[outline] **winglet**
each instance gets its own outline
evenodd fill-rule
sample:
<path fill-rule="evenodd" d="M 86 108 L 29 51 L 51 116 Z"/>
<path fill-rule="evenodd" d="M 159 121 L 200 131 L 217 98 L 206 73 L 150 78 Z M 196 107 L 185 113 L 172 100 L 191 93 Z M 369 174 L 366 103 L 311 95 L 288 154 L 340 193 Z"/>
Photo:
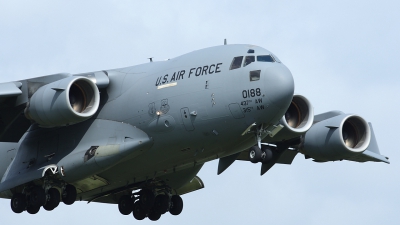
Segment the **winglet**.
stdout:
<path fill-rule="evenodd" d="M 371 133 L 371 138 L 370 143 L 366 151 L 363 152 L 363 155 L 367 156 L 367 157 L 372 159 L 372 161 L 384 162 L 390 164 L 389 160 L 388 160 L 389 158 L 380 154 L 379 148 L 377 143 L 373 128 L 371 123 L 368 123 L 370 127 Z"/>
<path fill-rule="evenodd" d="M 370 161 L 377 162 L 382 162 L 390 164 L 389 159 L 388 157 L 381 155 L 379 149 L 375 136 L 372 125 L 370 122 L 369 124 L 371 132 L 371 138 L 370 143 L 368 147 L 365 151 L 358 155 L 352 158 L 348 159 L 348 160 L 352 161 L 361 162 L 366 162 Z"/>
<path fill-rule="evenodd" d="M 373 128 L 371 123 L 368 123 L 370 128 L 371 134 L 371 138 L 370 143 L 367 150 L 375 153 L 380 154 L 379 148 L 376 140 Z"/>

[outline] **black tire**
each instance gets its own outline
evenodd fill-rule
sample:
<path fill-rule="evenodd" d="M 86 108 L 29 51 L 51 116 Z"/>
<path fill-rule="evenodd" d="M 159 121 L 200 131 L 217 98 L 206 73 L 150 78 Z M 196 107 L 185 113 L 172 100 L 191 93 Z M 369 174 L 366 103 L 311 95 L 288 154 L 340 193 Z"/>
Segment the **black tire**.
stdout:
<path fill-rule="evenodd" d="M 152 221 L 156 221 L 160 219 L 161 215 L 161 213 L 156 211 L 157 210 L 151 210 L 148 214 L 148 218 Z"/>
<path fill-rule="evenodd" d="M 128 195 L 125 195 L 121 197 L 118 203 L 118 208 L 121 214 L 124 215 L 128 215 L 133 212 L 133 207 L 134 203 L 132 197 Z"/>
<path fill-rule="evenodd" d="M 153 207 L 155 211 L 161 213 L 161 214 L 165 214 L 168 211 L 169 207 L 169 197 L 166 195 L 157 195 L 155 199 L 154 207 Z"/>
<path fill-rule="evenodd" d="M 173 195 L 171 199 L 171 206 L 169 210 L 169 212 L 173 215 L 178 215 L 182 212 L 183 208 L 183 202 L 182 198 L 178 195 Z"/>
<path fill-rule="evenodd" d="M 142 220 L 146 218 L 147 214 L 147 210 L 144 209 L 139 201 L 138 201 L 134 203 L 133 210 L 133 214 L 134 218 L 138 220 Z"/>
<path fill-rule="evenodd" d="M 30 214 L 37 214 L 39 212 L 40 208 L 40 207 L 29 205 L 27 208 L 27 212 Z"/>
<path fill-rule="evenodd" d="M 27 204 L 25 195 L 24 195 L 20 193 L 15 193 L 17 194 L 14 194 L 11 200 L 11 208 L 13 212 L 18 213 L 22 213 L 25 209 Z"/>
<path fill-rule="evenodd" d="M 249 149 L 249 160 L 253 163 L 257 163 L 261 161 L 261 156 L 262 152 L 260 148 L 258 146 L 254 146 Z"/>
<path fill-rule="evenodd" d="M 73 185 L 67 184 L 69 185 L 66 185 L 65 189 L 62 195 L 62 201 L 67 205 L 72 205 L 75 201 L 77 196 L 77 192 L 75 187 Z"/>
<path fill-rule="evenodd" d="M 28 204 L 34 208 L 35 208 L 43 206 L 46 202 L 46 197 L 45 190 L 42 188 L 38 186 L 34 186 L 36 187 L 32 188 L 31 193 L 30 191 L 29 202 L 31 204 Z"/>
<path fill-rule="evenodd" d="M 263 145 L 262 149 L 261 160 L 262 163 L 267 163 L 271 161 L 273 157 L 273 153 L 271 148 L 269 147 L 264 147 Z"/>
<path fill-rule="evenodd" d="M 60 192 L 55 188 L 51 188 L 48 190 L 47 197 L 47 201 L 43 207 L 44 209 L 48 211 L 52 211 L 54 209 L 59 205 L 61 199 L 60 194 Z"/>
<path fill-rule="evenodd" d="M 151 190 L 147 189 L 143 189 L 141 192 L 139 199 L 140 199 L 140 203 L 141 203 L 143 208 L 148 210 L 149 209 L 153 207 L 155 200 L 155 196 L 153 192 Z"/>

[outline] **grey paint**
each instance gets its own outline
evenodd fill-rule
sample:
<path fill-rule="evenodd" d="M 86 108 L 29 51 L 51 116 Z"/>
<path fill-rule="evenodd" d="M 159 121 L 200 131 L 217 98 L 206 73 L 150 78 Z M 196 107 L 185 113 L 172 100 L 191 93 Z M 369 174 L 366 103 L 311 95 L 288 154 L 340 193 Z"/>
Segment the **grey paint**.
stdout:
<path fill-rule="evenodd" d="M 80 189 L 78 197 L 84 200 L 93 200 L 105 195 L 114 194 L 125 187 L 130 190 L 140 188 L 142 183 L 152 180 L 156 182 L 166 182 L 172 189 L 177 190 L 193 179 L 204 163 L 222 157 L 220 173 L 231 165 L 239 154 L 258 143 L 255 134 L 259 134 L 259 139 L 263 139 L 277 127 L 293 98 L 294 82 L 291 74 L 286 66 L 278 62 L 255 62 L 234 70 L 229 70 L 232 59 L 239 55 L 246 56 L 249 49 L 253 49 L 256 55 L 272 54 L 263 48 L 251 45 L 223 45 L 196 51 L 165 61 L 148 63 L 126 68 L 81 74 L 89 80 L 94 76 L 102 89 L 98 109 L 93 116 L 89 116 L 82 122 L 71 119 L 71 125 L 65 126 L 65 121 L 54 124 L 55 128 L 45 128 L 35 125 L 20 139 L 15 160 L 8 167 L 7 171 L 0 171 L 4 175 L 0 188 L 5 194 L 10 189 L 17 192 L 29 181 L 39 182 L 48 167 L 54 165 L 58 168 L 57 179 L 79 186 L 89 182 L 89 177 L 95 176 L 105 180 L 97 185 L 91 184 L 92 189 Z M 21 90 L 28 90 L 30 108 L 45 105 L 42 112 L 37 115 L 49 113 L 53 116 L 52 107 L 61 104 L 57 109 L 63 112 L 66 105 L 58 102 L 58 97 L 67 94 L 70 86 L 58 84 L 70 84 L 71 76 L 63 74 L 32 79 L 22 83 Z M 283 154 L 290 145 L 282 139 L 274 140 L 278 147 L 278 152 L 270 163 L 263 164 L 261 174 L 265 173 L 283 157 L 281 163 L 290 163 L 296 154 Z M 253 82 L 249 78 L 249 72 L 261 69 L 261 79 Z M 246 133 L 242 134 L 251 124 L 256 124 Z M 299 138 L 305 132 L 300 132 L 294 137 Z M 49 90 L 49 95 L 45 95 L 42 90 Z M 238 113 L 238 106 L 243 108 Z M 331 160 L 337 160 L 336 156 Z"/>
<path fill-rule="evenodd" d="M 20 83 L 19 82 L 17 86 L 16 84 L 11 82 L 12 83 L 4 83 L 0 84 L 0 97 L 3 98 L 11 97 L 20 95 L 21 94 L 22 94 L 21 90 L 19 89 L 22 84 Z"/>

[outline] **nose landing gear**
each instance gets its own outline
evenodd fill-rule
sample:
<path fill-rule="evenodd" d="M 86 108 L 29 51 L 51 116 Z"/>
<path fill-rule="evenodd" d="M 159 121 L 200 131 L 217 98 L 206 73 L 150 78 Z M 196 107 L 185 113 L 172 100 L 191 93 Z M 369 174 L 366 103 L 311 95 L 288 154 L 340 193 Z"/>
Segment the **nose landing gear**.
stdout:
<path fill-rule="evenodd" d="M 254 131 L 255 135 L 255 138 L 257 142 L 257 145 L 253 146 L 249 149 L 249 159 L 252 163 L 256 163 L 260 162 L 265 163 L 270 162 L 273 157 L 273 152 L 271 148 L 271 147 L 263 145 L 261 142 L 262 140 L 263 134 L 268 133 L 263 127 L 263 123 Z"/>
<path fill-rule="evenodd" d="M 268 146 L 261 145 L 261 150 L 258 146 L 254 146 L 249 149 L 249 159 L 252 163 L 256 163 L 260 162 L 265 163 L 270 162 L 273 157 L 273 153 L 272 149 Z"/>

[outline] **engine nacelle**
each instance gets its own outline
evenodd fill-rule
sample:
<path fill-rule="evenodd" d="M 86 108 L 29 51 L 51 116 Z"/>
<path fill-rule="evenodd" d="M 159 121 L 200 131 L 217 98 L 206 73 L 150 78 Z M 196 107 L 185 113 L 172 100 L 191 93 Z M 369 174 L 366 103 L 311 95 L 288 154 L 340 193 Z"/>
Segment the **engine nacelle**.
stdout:
<path fill-rule="evenodd" d="M 291 103 L 289 107 L 284 116 L 280 119 L 279 124 L 283 126 L 282 130 L 272 139 L 283 140 L 288 140 L 299 136 L 307 132 L 311 127 L 313 123 L 314 119 L 314 115 L 313 108 L 311 104 L 305 96 L 299 95 L 294 95 Z"/>
<path fill-rule="evenodd" d="M 68 77 L 61 80 L 44 85 L 36 91 L 31 98 L 25 110 L 25 116 L 29 119 L 34 121 L 42 127 L 53 127 L 69 125 L 85 121 L 93 116 L 98 110 L 100 99 L 99 91 L 96 85 L 89 79 L 85 77 Z"/>
<path fill-rule="evenodd" d="M 371 137 L 371 131 L 367 122 L 361 116 L 347 114 L 343 114 L 319 122 L 313 125 L 305 135 L 301 151 L 304 154 L 313 158 L 317 161 L 333 161 L 347 159 L 351 158 L 365 151 L 369 145 Z"/>

